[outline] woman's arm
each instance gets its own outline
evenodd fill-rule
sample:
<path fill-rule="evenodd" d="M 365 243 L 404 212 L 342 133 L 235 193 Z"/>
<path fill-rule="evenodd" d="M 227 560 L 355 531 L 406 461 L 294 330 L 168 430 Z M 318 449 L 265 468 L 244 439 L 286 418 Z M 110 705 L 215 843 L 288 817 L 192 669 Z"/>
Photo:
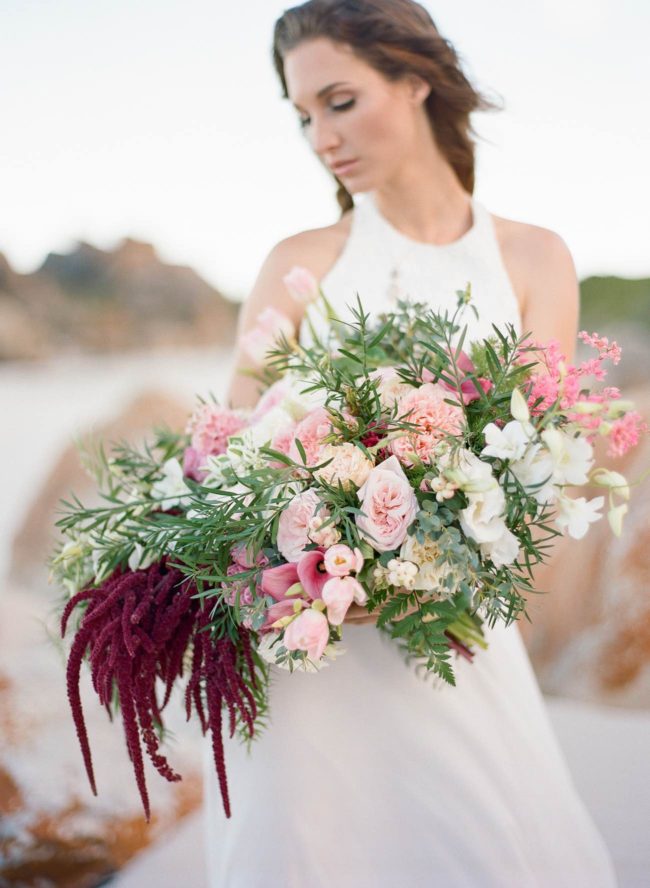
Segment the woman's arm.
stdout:
<path fill-rule="evenodd" d="M 522 260 L 525 264 L 526 284 L 522 322 L 522 332 L 531 331 L 533 338 L 543 342 L 553 338 L 559 340 L 561 349 L 570 364 L 574 360 L 577 341 L 580 305 L 579 284 L 572 256 L 564 240 L 556 233 L 548 229 L 531 226 L 523 247 Z"/>
<path fill-rule="evenodd" d="M 242 374 L 241 370 L 256 369 L 246 353 L 241 347 L 241 336 L 255 326 L 260 313 L 267 307 L 272 307 L 286 315 L 292 320 L 297 334 L 304 310 L 289 294 L 283 282 L 283 278 L 295 264 L 300 264 L 301 235 L 296 235 L 279 242 L 274 246 L 263 263 L 250 293 L 240 311 L 234 355 L 226 397 L 232 407 L 254 407 L 259 397 L 259 383 L 254 378 Z"/>

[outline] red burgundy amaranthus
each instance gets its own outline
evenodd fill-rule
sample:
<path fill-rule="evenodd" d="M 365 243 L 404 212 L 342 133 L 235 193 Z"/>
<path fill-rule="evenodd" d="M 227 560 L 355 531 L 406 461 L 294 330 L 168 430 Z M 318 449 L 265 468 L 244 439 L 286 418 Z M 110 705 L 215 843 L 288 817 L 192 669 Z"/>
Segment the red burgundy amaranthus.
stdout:
<path fill-rule="evenodd" d="M 87 651 L 94 689 L 112 721 L 111 703 L 114 687 L 118 693 L 126 742 L 147 822 L 150 818 L 150 806 L 145 779 L 142 745 L 157 771 L 170 782 L 181 780 L 160 750 L 155 724 L 163 725 L 162 712 L 169 700 L 176 679 L 182 677 L 185 651 L 192 646 L 192 667 L 185 693 L 186 717 L 190 719 L 193 706 L 199 717 L 203 734 L 210 730 L 214 758 L 226 817 L 231 817 L 222 734 L 222 705 L 228 708 L 230 738 L 234 735 L 238 713 L 252 739 L 257 709 L 255 699 L 242 676 L 246 669 L 253 687 L 257 687 L 249 630 L 240 625 L 238 641 L 233 641 L 228 635 L 215 640 L 207 627 L 214 616 L 196 595 L 196 584 L 164 558 L 145 569 L 133 571 L 118 568 L 97 587 L 82 589 L 68 601 L 61 618 L 61 633 L 64 637 L 70 615 L 80 602 L 88 602 L 70 650 L 67 666 L 67 692 L 87 774 L 93 793 L 98 795 L 79 688 L 81 666 Z M 158 702 L 156 686 L 159 679 L 165 688 L 162 703 Z"/>

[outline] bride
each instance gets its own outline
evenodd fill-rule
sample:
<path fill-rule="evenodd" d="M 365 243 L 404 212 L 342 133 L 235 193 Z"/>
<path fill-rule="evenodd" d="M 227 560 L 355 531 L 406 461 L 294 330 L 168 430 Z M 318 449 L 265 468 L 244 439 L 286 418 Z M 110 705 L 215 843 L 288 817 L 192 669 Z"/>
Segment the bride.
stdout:
<path fill-rule="evenodd" d="M 405 663 L 395 642 L 377 630 L 365 608 L 353 604 L 343 626 L 343 657 L 314 675 L 271 668 L 269 725 L 247 753 L 235 738 L 225 743 L 233 817 L 225 819 L 208 744 L 205 748 L 205 829 L 209 884 L 223 888 L 424 888 L 611 888 L 616 882 L 610 855 L 575 788 L 555 736 L 517 624 L 485 629 L 490 649 L 479 652 L 472 663 L 456 659 L 457 687 L 441 686 Z M 304 310 L 288 294 L 282 279 L 294 265 L 309 267 L 340 316 L 359 291 L 367 311 L 384 311 L 400 293 L 441 308 L 455 305 L 455 291 L 471 280 L 473 299 L 481 317 L 467 334 L 488 335 L 491 323 L 510 323 L 542 340 L 555 337 L 571 361 L 577 336 L 579 289 L 572 257 L 561 237 L 548 229 L 492 215 L 473 195 L 475 158 L 469 112 L 495 107 L 471 86 L 450 43 L 441 36 L 426 10 L 412 0 L 312 0 L 285 12 L 275 24 L 273 57 L 285 96 L 291 101 L 310 147 L 336 180 L 341 216 L 334 224 L 288 236 L 269 252 L 241 314 L 240 336 L 253 327 L 260 312 L 270 306 L 291 317 L 300 338 L 307 338 Z M 233 406 L 253 406 L 258 384 L 240 373 L 249 363 L 240 345 L 229 390 Z"/>

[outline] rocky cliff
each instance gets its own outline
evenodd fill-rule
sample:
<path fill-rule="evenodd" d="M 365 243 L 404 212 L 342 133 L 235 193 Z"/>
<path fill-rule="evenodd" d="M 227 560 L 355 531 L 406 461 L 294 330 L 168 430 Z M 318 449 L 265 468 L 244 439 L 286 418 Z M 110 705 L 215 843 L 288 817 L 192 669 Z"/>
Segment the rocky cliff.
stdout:
<path fill-rule="evenodd" d="M 232 343 L 238 309 L 237 305 L 207 283 L 191 268 L 161 262 L 152 245 L 127 238 L 109 252 L 81 241 L 69 254 L 50 253 L 37 271 L 23 275 L 12 269 L 6 257 L 0 254 L 0 360 L 40 358 L 63 352 L 102 352 L 152 348 L 173 345 L 222 345 Z"/>

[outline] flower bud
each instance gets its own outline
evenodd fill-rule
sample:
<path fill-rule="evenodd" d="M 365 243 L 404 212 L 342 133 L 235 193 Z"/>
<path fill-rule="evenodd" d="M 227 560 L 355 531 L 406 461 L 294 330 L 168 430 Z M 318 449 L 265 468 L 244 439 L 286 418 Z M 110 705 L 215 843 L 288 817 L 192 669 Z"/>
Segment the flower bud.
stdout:
<path fill-rule="evenodd" d="M 614 507 L 609 510 L 607 515 L 610 526 L 615 536 L 620 537 L 622 532 L 622 527 L 623 517 L 628 510 L 628 504 L 624 503 L 615 507 Z"/>
<path fill-rule="evenodd" d="M 517 420 L 522 423 L 525 423 L 529 421 L 530 417 L 528 406 L 526 400 L 518 388 L 514 388 L 511 395 L 510 408 L 511 415 Z"/>

